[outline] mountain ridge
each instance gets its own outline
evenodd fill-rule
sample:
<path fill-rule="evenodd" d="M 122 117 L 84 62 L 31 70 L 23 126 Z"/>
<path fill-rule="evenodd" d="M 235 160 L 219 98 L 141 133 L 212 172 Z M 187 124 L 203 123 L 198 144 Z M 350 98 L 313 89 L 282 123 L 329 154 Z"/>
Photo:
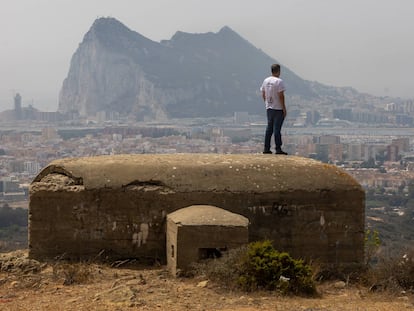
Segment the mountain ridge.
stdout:
<path fill-rule="evenodd" d="M 270 74 L 270 65 L 277 61 L 249 42 L 228 26 L 222 27 L 217 33 L 211 32 L 195 34 L 178 31 L 168 40 L 153 41 L 127 27 L 115 18 L 98 18 L 93 24 L 86 34 L 72 58 L 69 72 L 63 83 L 59 97 L 59 111 L 65 113 L 77 111 L 83 117 L 91 116 L 101 112 L 110 113 L 115 112 L 138 120 L 192 117 L 230 116 L 236 111 L 244 111 L 254 114 L 264 113 L 258 90 L 263 79 Z M 323 93 L 330 94 L 330 100 L 341 102 L 347 101 L 340 88 L 325 86 L 316 82 L 306 81 L 282 64 L 282 77 L 287 85 L 287 99 L 302 103 L 319 102 L 325 100 Z"/>

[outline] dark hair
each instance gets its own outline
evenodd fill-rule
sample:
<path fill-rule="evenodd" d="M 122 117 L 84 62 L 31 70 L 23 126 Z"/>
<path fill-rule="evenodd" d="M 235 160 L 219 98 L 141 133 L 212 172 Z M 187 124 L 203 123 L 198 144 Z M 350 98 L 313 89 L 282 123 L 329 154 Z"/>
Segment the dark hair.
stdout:
<path fill-rule="evenodd" d="M 271 67 L 271 71 L 272 73 L 276 73 L 280 72 L 280 65 L 278 64 L 273 64 Z"/>

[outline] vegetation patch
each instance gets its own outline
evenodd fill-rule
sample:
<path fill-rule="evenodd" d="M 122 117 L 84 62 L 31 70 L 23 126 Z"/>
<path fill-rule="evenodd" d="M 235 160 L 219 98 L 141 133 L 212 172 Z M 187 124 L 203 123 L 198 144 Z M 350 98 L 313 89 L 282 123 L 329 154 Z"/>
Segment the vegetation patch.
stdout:
<path fill-rule="evenodd" d="M 272 245 L 271 241 L 265 240 L 251 243 L 245 247 L 230 251 L 220 258 L 199 263 L 194 265 L 193 272 L 197 274 L 203 273 L 208 278 L 228 288 L 246 291 L 267 290 L 276 291 L 282 294 L 311 295 L 316 295 L 316 286 L 312 276 L 312 268 L 301 260 L 293 259 L 288 253 L 275 250 Z"/>
<path fill-rule="evenodd" d="M 53 275 L 56 280 L 63 280 L 63 285 L 86 284 L 92 281 L 93 277 L 93 265 L 86 263 L 61 263 L 59 262 L 53 265 Z"/>
<path fill-rule="evenodd" d="M 399 293 L 403 291 L 412 292 L 414 291 L 414 251 L 412 250 L 396 255 L 398 256 L 387 256 L 383 255 L 378 257 L 377 263 L 368 269 L 366 275 L 366 284 L 370 289 L 372 291 L 385 291 L 393 293 Z"/>
<path fill-rule="evenodd" d="M 28 210 L 21 208 L 12 209 L 6 202 L 0 209 L 0 251 L 2 252 L 11 251 L 19 249 L 23 249 L 27 247 L 27 238 L 28 232 L 27 228 L 28 220 Z"/>

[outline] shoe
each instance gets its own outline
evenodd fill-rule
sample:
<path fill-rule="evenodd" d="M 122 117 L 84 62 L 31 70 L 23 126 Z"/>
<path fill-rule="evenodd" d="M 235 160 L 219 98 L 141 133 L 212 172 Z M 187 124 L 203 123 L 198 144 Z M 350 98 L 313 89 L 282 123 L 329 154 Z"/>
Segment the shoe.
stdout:
<path fill-rule="evenodd" d="M 288 153 L 287 153 L 280 149 L 281 150 L 276 150 L 275 154 L 286 155 L 288 155 Z"/>
<path fill-rule="evenodd" d="M 267 151 L 263 151 L 263 154 L 272 154 L 272 151 L 268 150 Z"/>

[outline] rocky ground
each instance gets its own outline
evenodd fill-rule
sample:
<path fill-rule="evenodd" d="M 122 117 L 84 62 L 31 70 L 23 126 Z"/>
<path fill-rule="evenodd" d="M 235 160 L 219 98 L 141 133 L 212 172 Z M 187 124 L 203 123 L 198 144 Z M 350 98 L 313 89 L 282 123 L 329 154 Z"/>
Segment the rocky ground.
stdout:
<path fill-rule="evenodd" d="M 350 286 L 340 281 L 318 284 L 319 298 L 284 297 L 268 292 L 245 293 L 241 292 L 229 292 L 202 278 L 172 278 L 163 266 L 145 269 L 117 262 L 118 267 L 107 265 L 88 264 L 42 263 L 28 259 L 25 250 L 10 253 L 0 254 L 0 310 L 32 311 L 37 310 L 43 311 L 120 310 L 241 310 L 245 311 L 260 310 L 276 310 L 329 311 L 333 310 L 372 311 L 414 310 L 414 298 L 406 293 L 395 294 L 373 293 L 366 288 L 354 285 Z"/>

